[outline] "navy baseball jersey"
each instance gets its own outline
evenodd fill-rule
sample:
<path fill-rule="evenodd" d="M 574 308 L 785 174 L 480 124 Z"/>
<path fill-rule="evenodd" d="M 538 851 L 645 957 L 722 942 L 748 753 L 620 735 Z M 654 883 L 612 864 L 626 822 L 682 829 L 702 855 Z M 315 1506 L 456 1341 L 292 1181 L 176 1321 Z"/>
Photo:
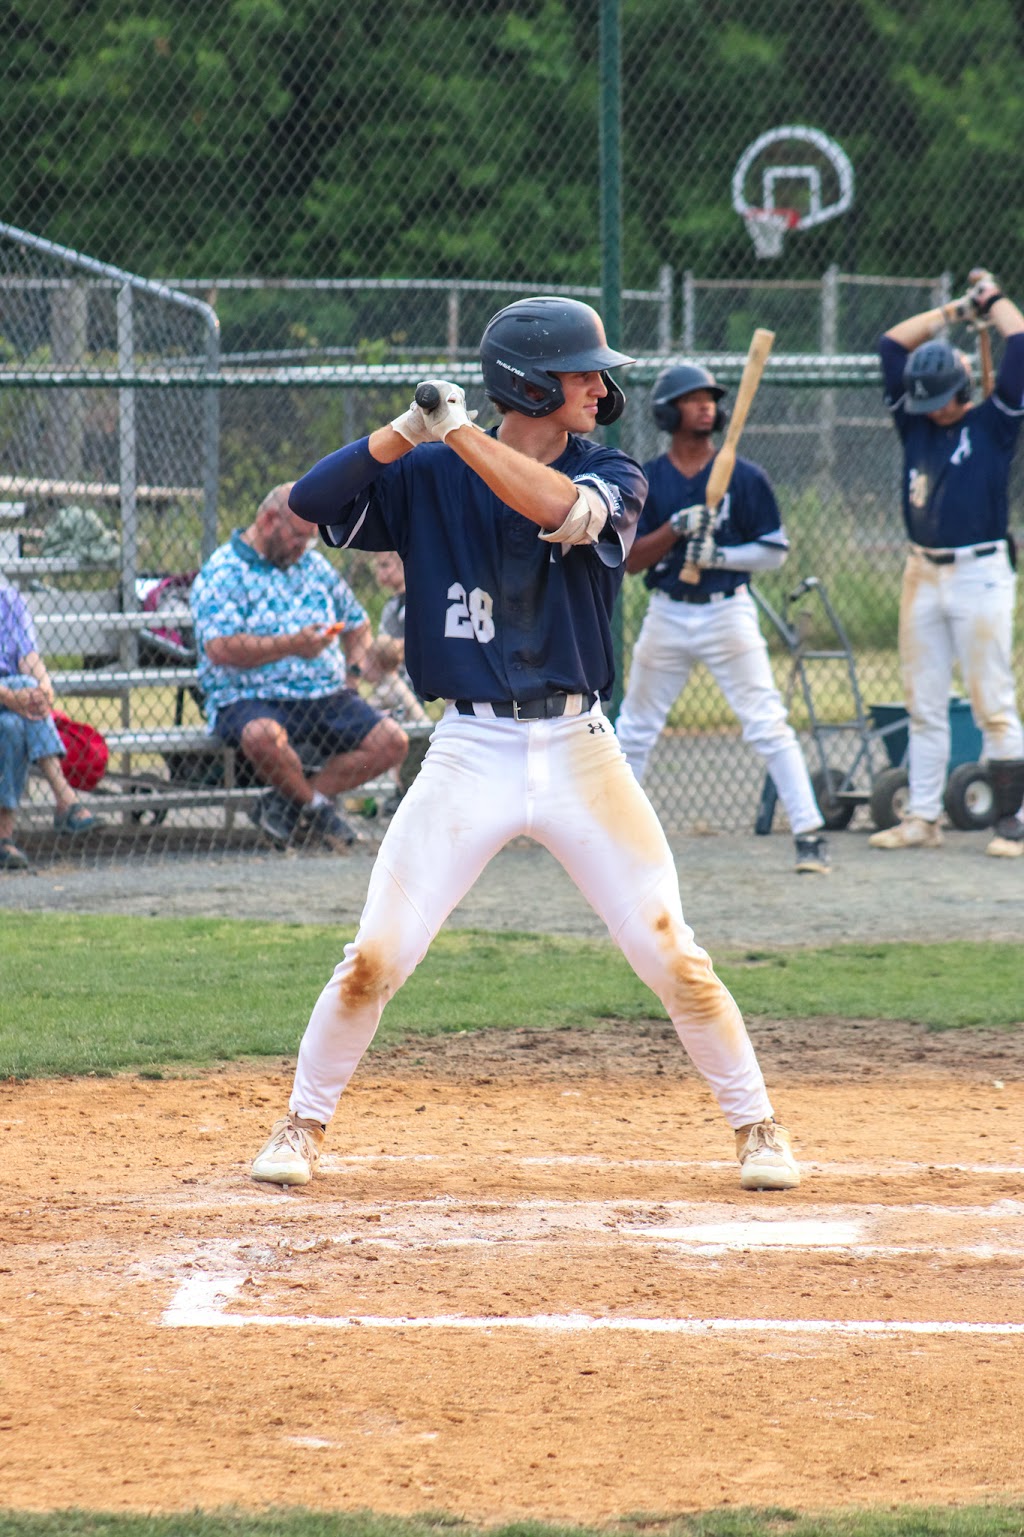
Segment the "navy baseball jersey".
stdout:
<path fill-rule="evenodd" d="M 596 545 L 564 546 L 539 540 L 539 527 L 506 505 L 444 443 L 424 444 L 386 467 L 372 460 L 364 439 L 321 460 L 291 490 L 290 505 L 298 515 L 318 524 L 328 545 L 366 550 L 398 550 L 406 573 L 405 663 L 416 691 L 425 699 L 458 698 L 489 702 L 534 700 L 556 691 L 610 695 L 614 678 L 614 652 L 610 619 L 646 490 L 646 480 L 638 464 L 621 452 L 570 434 L 566 449 L 551 468 L 598 489 L 609 510 L 608 520 Z"/>
<path fill-rule="evenodd" d="M 944 428 L 923 415 L 909 415 L 904 408 L 903 372 L 909 350 L 884 335 L 879 342 L 886 400 L 903 447 L 902 511 L 909 539 L 927 549 L 947 549 L 1007 538 L 1009 473 L 1024 410 L 1024 338 L 1023 334 L 1008 337 L 993 394 L 954 424 Z"/>
<path fill-rule="evenodd" d="M 750 461 L 737 457 L 729 488 L 718 507 L 712 531 L 716 544 L 724 548 L 760 541 L 788 548 L 774 492 L 762 468 Z M 676 510 L 704 503 L 712 459 L 696 476 L 684 476 L 665 453 L 643 466 L 649 482 L 648 496 L 637 528 L 637 536 L 648 535 L 663 525 Z M 732 592 L 749 582 L 749 572 L 716 568 L 701 571 L 699 584 L 681 583 L 680 573 L 685 561 L 687 541 L 681 538 L 661 561 L 647 570 L 643 578 L 648 588 L 660 590 L 675 600 L 691 599 L 697 593 Z"/>

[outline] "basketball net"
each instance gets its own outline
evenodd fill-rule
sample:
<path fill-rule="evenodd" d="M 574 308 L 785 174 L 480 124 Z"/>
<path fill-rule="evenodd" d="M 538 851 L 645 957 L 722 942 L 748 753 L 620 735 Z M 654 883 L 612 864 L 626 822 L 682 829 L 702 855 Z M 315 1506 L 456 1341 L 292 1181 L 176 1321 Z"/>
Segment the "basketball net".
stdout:
<path fill-rule="evenodd" d="M 800 220 L 800 214 L 794 209 L 777 209 L 749 208 L 743 216 L 758 259 L 770 259 L 781 255 L 784 239 L 788 230 L 796 227 Z"/>

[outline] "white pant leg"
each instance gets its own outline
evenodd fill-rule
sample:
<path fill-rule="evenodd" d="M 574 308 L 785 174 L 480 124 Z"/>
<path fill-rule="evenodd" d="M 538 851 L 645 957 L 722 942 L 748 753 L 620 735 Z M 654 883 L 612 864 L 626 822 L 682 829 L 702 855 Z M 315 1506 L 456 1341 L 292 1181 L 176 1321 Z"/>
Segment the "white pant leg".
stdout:
<path fill-rule="evenodd" d="M 526 727 L 518 723 L 490 722 L 449 712 L 435 730 L 421 768 L 386 833 L 372 871 L 357 934 L 316 1002 L 300 1046 L 290 1107 L 298 1115 L 326 1123 L 374 1035 L 387 1002 L 422 959 L 438 929 L 493 856 L 511 838 L 525 830 Z M 519 732 L 519 740 L 502 741 L 501 727 Z"/>
<path fill-rule="evenodd" d="M 788 721 L 784 704 L 773 677 L 767 646 L 759 625 L 755 603 L 744 587 L 729 601 L 700 610 L 705 615 L 699 659 L 707 666 L 741 726 L 744 741 L 759 755 L 772 777 L 793 833 L 804 834 L 824 826 L 814 794 L 802 749 Z"/>
<path fill-rule="evenodd" d="M 615 728 L 622 749 L 638 781 L 643 781 L 650 753 L 665 725 L 669 712 L 686 685 L 694 661 L 688 652 L 685 628 L 681 625 L 683 605 L 653 592 L 631 659 L 628 684 Z"/>
<path fill-rule="evenodd" d="M 983 755 L 985 759 L 1019 759 L 1024 757 L 1024 732 L 1017 706 L 1012 653 L 1013 620 L 1016 596 L 1016 577 L 1006 555 L 1001 550 L 994 555 L 958 564 L 951 570 L 948 603 L 956 653 L 976 724 L 983 734 Z"/>
<path fill-rule="evenodd" d="M 607 722 L 596 712 L 576 720 L 548 723 L 544 752 L 538 728 L 536 761 L 531 767 L 530 833 L 556 857 L 604 921 L 636 973 L 661 1000 L 686 1051 L 710 1087 L 729 1125 L 736 1129 L 772 1115 L 767 1089 L 738 1007 L 684 920 L 675 864 L 659 820 L 631 772 Z"/>
<path fill-rule="evenodd" d="M 942 591 L 942 575 L 953 567 L 938 567 L 911 553 L 904 568 L 899 619 L 899 652 L 906 707 L 909 715 L 909 785 L 908 814 L 934 822 L 940 814 L 950 751 L 949 700 L 953 661 L 953 640 Z"/>

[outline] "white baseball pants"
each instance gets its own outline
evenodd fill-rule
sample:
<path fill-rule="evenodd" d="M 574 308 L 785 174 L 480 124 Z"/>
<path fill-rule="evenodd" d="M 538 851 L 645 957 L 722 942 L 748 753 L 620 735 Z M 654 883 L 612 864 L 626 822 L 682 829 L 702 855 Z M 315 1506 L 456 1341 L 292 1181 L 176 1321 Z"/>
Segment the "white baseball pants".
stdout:
<path fill-rule="evenodd" d="M 326 1124 L 377 1028 L 384 1006 L 423 957 L 445 919 L 498 851 L 517 835 L 529 836 L 553 853 L 606 924 L 635 971 L 661 1000 L 687 1053 L 710 1087 L 729 1125 L 735 1129 L 772 1115 L 763 1078 L 738 1007 L 683 918 L 675 863 L 659 821 L 626 762 L 612 728 L 597 704 L 590 713 L 531 723 L 460 715 L 450 706 L 436 728 L 421 769 L 380 844 L 358 930 L 315 1005 L 301 1044 L 290 1109 Z"/>
<path fill-rule="evenodd" d="M 1002 541 L 994 554 L 978 558 L 970 548 L 958 552 L 952 564 L 936 565 L 912 548 L 904 568 L 899 621 L 899 650 L 905 702 L 910 717 L 908 763 L 908 814 L 933 822 L 941 813 L 950 752 L 949 700 L 954 662 L 958 663 L 975 722 L 982 733 L 984 759 L 1019 759 L 1024 757 L 1024 734 L 1017 708 L 1012 665 L 1012 633 L 1017 580 Z"/>
<path fill-rule="evenodd" d="M 740 724 L 744 741 L 757 752 L 771 775 L 794 836 L 823 826 L 800 744 L 787 720 L 785 707 L 775 683 L 754 600 L 744 587 L 728 600 L 702 605 L 674 601 L 662 592 L 653 592 L 632 657 L 628 684 L 616 728 L 624 752 L 638 780 L 643 780 L 650 754 L 696 663 L 704 663 Z"/>

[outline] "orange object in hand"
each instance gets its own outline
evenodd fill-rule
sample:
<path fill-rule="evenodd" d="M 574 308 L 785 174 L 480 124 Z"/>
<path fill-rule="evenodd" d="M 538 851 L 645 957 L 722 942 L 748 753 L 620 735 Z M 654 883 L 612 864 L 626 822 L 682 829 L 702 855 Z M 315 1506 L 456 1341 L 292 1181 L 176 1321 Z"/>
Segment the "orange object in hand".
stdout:
<path fill-rule="evenodd" d="M 346 627 L 344 621 L 337 621 L 328 625 L 323 629 L 326 636 L 335 636 L 341 633 Z"/>

